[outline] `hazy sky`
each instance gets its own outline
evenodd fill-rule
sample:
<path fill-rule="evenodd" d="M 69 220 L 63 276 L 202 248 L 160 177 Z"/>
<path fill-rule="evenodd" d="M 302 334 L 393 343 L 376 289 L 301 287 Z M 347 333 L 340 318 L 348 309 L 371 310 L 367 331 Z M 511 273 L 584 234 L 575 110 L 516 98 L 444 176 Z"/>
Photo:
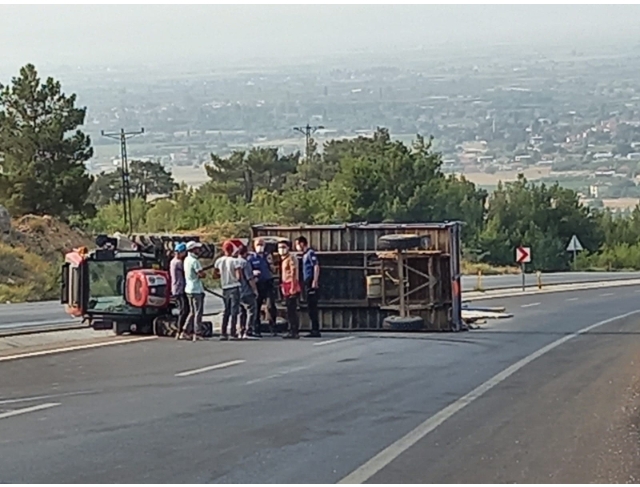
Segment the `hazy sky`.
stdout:
<path fill-rule="evenodd" d="M 495 5 L 491 6 L 460 5 L 444 6 L 418 5 L 407 6 L 363 5 L 348 6 L 334 5 L 299 6 L 203 5 L 181 6 L 155 5 L 40 5 L 20 6 L 0 5 L 0 70 L 15 72 L 18 66 L 31 62 L 41 65 L 112 65 L 120 63 L 170 63 L 177 59 L 191 61 L 228 62 L 233 59 L 262 58 L 284 59 L 305 55 L 324 55 L 358 49 L 391 50 L 397 47 L 430 46 L 443 43 L 476 46 L 497 43 L 575 43 L 577 48 L 584 41 L 607 42 L 626 38 L 638 45 L 640 40 L 640 5 L 615 6 L 554 5 L 524 6 Z"/>

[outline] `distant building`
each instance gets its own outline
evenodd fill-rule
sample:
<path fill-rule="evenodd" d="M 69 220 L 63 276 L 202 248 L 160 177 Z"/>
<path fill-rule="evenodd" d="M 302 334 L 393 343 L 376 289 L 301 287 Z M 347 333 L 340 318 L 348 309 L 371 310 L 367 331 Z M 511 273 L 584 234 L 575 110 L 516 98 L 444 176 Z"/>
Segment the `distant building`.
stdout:
<path fill-rule="evenodd" d="M 527 163 L 531 161 L 532 157 L 531 155 L 518 155 L 520 156 L 515 156 L 515 162 L 520 162 Z"/>
<path fill-rule="evenodd" d="M 593 157 L 596 160 L 609 159 L 613 157 L 613 154 L 610 152 L 600 152 L 594 154 Z"/>
<path fill-rule="evenodd" d="M 632 152 L 627 155 L 627 159 L 632 160 L 640 160 L 640 152 Z"/>

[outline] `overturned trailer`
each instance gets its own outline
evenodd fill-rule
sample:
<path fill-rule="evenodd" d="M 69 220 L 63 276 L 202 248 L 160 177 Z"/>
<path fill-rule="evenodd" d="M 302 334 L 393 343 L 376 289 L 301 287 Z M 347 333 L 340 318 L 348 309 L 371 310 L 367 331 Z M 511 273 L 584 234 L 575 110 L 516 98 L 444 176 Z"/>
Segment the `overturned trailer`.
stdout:
<path fill-rule="evenodd" d="M 303 235 L 317 254 L 321 270 L 319 286 L 319 312 L 322 329 L 338 331 L 359 330 L 454 331 L 466 329 L 461 319 L 460 252 L 461 222 L 441 223 L 387 224 L 360 224 L 301 226 L 252 225 L 252 237 L 267 237 L 292 241 Z M 309 328 L 307 313 L 301 313 L 301 328 Z M 301 308 L 306 308 L 306 298 L 302 295 Z"/>

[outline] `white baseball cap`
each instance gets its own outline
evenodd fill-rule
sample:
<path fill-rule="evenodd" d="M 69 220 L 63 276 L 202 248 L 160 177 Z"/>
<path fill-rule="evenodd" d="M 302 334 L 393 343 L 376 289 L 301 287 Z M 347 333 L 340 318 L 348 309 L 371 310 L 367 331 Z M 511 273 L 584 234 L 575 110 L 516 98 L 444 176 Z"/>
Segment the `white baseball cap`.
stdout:
<path fill-rule="evenodd" d="M 190 251 L 194 249 L 202 247 L 202 244 L 199 242 L 191 241 L 187 243 L 186 247 L 187 251 Z"/>

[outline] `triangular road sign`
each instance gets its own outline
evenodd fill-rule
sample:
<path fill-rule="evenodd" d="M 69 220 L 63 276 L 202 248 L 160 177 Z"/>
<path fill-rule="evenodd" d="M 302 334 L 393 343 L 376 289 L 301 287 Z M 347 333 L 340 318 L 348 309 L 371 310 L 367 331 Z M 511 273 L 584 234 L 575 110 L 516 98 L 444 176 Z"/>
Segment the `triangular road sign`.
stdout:
<path fill-rule="evenodd" d="M 574 233 L 568 245 L 566 250 L 569 252 L 573 252 L 582 251 L 583 247 L 578 238 Z"/>

